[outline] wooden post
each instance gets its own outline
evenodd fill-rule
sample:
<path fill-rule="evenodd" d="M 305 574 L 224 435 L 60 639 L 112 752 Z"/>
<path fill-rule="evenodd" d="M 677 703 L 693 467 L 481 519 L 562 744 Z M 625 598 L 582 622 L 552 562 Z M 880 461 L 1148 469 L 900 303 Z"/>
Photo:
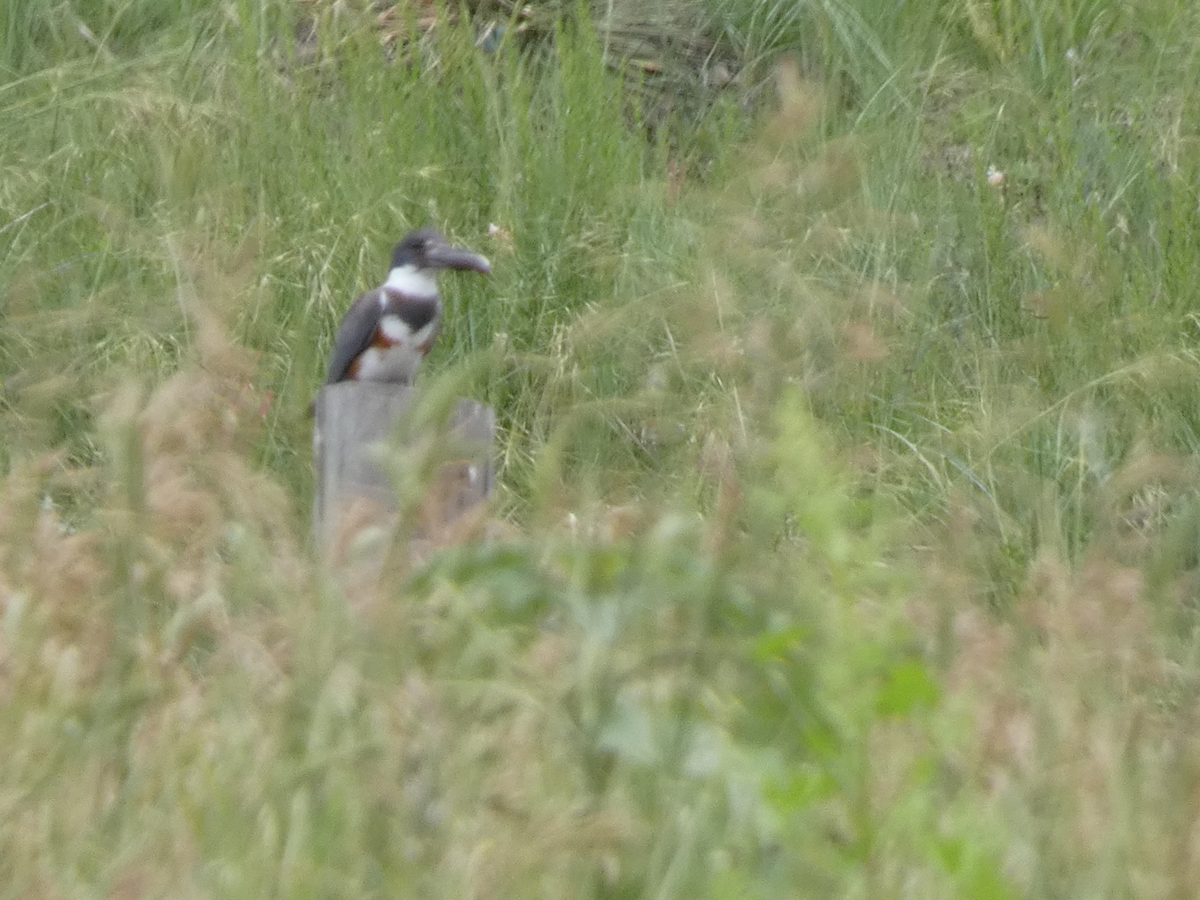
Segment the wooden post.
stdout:
<path fill-rule="evenodd" d="M 360 519 L 366 524 L 395 523 L 399 505 L 380 459 L 384 448 L 401 418 L 418 397 L 415 388 L 397 384 L 345 381 L 323 387 L 315 400 L 314 459 L 317 475 L 313 509 L 314 538 L 319 549 L 328 556 L 335 540 L 345 541 L 345 530 L 355 528 L 353 520 Z M 491 408 L 469 400 L 459 400 L 445 429 L 432 437 L 451 447 L 450 460 L 443 463 L 429 492 L 434 508 L 424 513 L 431 521 L 417 523 L 417 530 L 447 526 L 488 497 L 493 487 L 494 465 L 495 414 Z"/>

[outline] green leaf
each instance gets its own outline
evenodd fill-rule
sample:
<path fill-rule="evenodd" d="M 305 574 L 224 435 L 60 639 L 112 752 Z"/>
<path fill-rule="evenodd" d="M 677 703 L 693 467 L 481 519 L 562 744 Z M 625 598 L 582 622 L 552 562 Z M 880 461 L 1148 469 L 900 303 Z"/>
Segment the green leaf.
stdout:
<path fill-rule="evenodd" d="M 892 668 L 886 675 L 884 682 L 877 698 L 877 710 L 881 716 L 905 716 L 918 708 L 935 706 L 939 701 L 941 693 L 940 688 L 930 675 L 923 662 L 916 660 L 908 660 Z"/>

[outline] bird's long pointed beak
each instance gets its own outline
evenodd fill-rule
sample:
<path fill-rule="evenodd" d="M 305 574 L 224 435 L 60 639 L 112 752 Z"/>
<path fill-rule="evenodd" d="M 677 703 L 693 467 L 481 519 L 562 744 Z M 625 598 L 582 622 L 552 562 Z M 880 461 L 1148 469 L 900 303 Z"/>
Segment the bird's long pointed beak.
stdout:
<path fill-rule="evenodd" d="M 438 268 L 442 268 L 475 271 L 485 275 L 490 275 L 492 271 L 489 261 L 483 256 L 463 248 L 454 247 L 447 244 L 441 244 L 427 250 L 425 256 L 428 263 Z"/>

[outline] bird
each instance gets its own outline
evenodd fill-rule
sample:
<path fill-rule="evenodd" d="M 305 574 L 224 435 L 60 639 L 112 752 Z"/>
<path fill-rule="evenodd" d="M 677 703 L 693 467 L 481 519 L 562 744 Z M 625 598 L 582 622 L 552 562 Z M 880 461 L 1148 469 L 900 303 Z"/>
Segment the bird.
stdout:
<path fill-rule="evenodd" d="M 485 257 L 467 249 L 453 246 L 434 228 L 421 228 L 407 235 L 394 248 L 389 274 L 382 285 L 359 296 L 349 308 L 340 325 L 334 340 L 327 369 L 326 385 L 351 380 L 411 385 L 419 367 L 431 348 L 440 330 L 442 310 L 436 279 L 439 271 L 449 269 L 491 274 L 491 265 Z"/>

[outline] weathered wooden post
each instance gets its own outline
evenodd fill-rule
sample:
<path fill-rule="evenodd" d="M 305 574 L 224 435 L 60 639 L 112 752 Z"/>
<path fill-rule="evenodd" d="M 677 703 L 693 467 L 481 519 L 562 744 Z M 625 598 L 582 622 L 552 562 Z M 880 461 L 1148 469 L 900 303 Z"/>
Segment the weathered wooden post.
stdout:
<path fill-rule="evenodd" d="M 313 511 L 314 540 L 322 553 L 329 557 L 336 543 L 346 544 L 346 531 L 365 525 L 395 526 L 401 508 L 379 458 L 383 446 L 392 436 L 398 421 L 412 406 L 418 394 L 413 387 L 391 383 L 344 381 L 324 386 L 315 400 L 314 455 L 317 477 Z M 489 497 L 493 486 L 494 466 L 495 413 L 491 408 L 471 400 L 459 400 L 440 438 L 456 448 L 449 461 L 443 462 L 429 491 L 435 508 L 424 510 L 427 521 L 413 524 L 415 537 L 433 537 L 420 531 L 447 526 Z"/>

